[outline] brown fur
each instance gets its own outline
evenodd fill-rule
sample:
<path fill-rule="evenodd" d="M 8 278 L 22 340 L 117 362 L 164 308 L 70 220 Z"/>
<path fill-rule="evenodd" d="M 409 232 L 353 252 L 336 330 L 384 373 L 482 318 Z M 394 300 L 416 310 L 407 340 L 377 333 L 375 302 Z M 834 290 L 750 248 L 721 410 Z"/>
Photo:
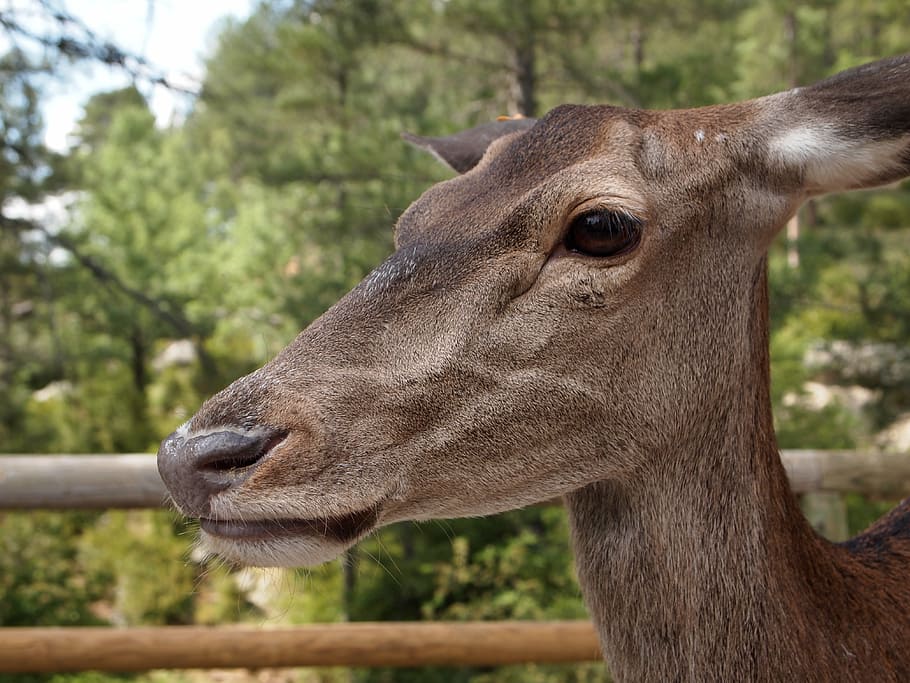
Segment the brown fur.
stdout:
<path fill-rule="evenodd" d="M 450 153 L 465 174 L 430 189 L 399 219 L 394 254 L 267 365 L 210 399 L 189 424 L 167 439 L 158 457 L 163 475 L 184 512 L 242 526 L 252 520 L 323 520 L 325 535 L 302 523 L 300 534 L 235 540 L 206 535 L 213 550 L 235 561 L 264 564 L 305 564 L 329 559 L 374 527 L 400 520 L 487 514 L 565 494 L 571 518 L 580 579 L 612 670 L 620 681 L 910 680 L 910 502 L 846 545 L 831 545 L 811 532 L 790 491 L 774 440 L 769 395 L 766 251 L 773 236 L 807 195 L 874 184 L 910 175 L 910 58 L 900 58 L 857 69 L 818 85 L 745 103 L 676 112 L 645 112 L 606 107 L 560 106 L 534 125 L 448 140 L 416 139 L 444 158 Z M 630 212 L 644 222 L 639 247 L 618 257 L 594 258 L 567 251 L 563 239 L 573 217 L 596 206 Z M 243 444 L 267 427 L 288 437 L 210 495 L 194 454 L 206 444 Z M 210 433 L 230 432 L 235 437 L 204 440 Z"/>

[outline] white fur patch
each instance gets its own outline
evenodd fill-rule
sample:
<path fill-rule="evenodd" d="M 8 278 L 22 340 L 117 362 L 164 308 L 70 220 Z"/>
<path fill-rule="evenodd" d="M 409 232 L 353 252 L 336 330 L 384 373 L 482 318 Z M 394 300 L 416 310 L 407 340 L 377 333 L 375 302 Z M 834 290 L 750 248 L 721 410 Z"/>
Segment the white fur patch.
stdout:
<path fill-rule="evenodd" d="M 200 536 L 201 548 L 207 556 L 217 556 L 240 565 L 264 567 L 294 567 L 315 566 L 331 560 L 342 554 L 352 543 L 345 544 L 323 537 L 281 537 L 268 540 L 238 541 L 217 537 L 202 531 Z"/>
<path fill-rule="evenodd" d="M 879 141 L 872 141 L 841 136 L 833 126 L 819 124 L 799 126 L 788 130 L 769 141 L 769 150 L 772 160 L 786 167 L 796 167 L 802 169 L 806 186 L 809 190 L 833 191 L 860 187 L 879 179 L 897 166 L 902 153 L 910 144 L 910 137 Z"/>
<path fill-rule="evenodd" d="M 359 287 L 369 296 L 375 295 L 394 285 L 407 280 L 416 272 L 418 264 L 412 252 L 401 250 L 393 257 L 388 259 L 367 275 Z"/>
<path fill-rule="evenodd" d="M 696 131 L 695 132 L 694 136 L 696 141 L 700 143 L 704 141 L 705 137 L 705 131 L 700 129 Z"/>

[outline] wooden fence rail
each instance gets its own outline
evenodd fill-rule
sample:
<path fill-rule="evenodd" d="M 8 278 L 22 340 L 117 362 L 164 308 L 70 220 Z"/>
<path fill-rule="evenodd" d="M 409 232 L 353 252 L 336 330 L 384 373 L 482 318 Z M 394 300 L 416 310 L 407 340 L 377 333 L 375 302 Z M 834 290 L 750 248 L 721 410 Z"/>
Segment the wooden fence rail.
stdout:
<path fill-rule="evenodd" d="M 53 672 L 97 670 L 111 672 L 142 671 L 156 669 L 294 667 L 303 666 L 400 667 L 432 666 L 490 666 L 524 663 L 569 663 L 602 659 L 594 630 L 588 621 L 534 622 L 411 623 L 403 622 L 326 624 L 287 628 L 213 627 L 188 626 L 128 628 L 78 627 L 27 628 L 9 627 L 0 630 L 0 672 Z"/>
<path fill-rule="evenodd" d="M 0 455 L 0 509 L 80 509 L 141 508 L 160 507 L 166 503 L 167 495 L 158 475 L 154 456 L 146 454 L 120 455 Z M 891 453 L 871 451 L 784 450 L 782 457 L 795 491 L 800 494 L 823 492 L 839 493 L 855 491 L 879 498 L 898 499 L 910 495 L 910 453 Z"/>
<path fill-rule="evenodd" d="M 0 455 L 0 509 L 121 509 L 162 507 L 168 499 L 164 485 L 159 476 L 155 456 L 148 454 L 127 454 L 123 455 Z"/>

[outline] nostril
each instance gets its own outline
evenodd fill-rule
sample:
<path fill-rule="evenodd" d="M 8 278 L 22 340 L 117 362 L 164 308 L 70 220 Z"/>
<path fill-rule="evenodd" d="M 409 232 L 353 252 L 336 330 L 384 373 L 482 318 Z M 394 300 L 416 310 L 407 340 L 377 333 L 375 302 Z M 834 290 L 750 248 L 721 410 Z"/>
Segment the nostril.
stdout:
<path fill-rule="evenodd" d="M 204 472 L 229 474 L 249 469 L 255 465 L 276 446 L 286 438 L 288 431 L 269 430 L 255 433 L 241 433 L 230 431 L 218 432 L 194 439 L 188 443 L 188 447 L 195 452 L 195 468 Z"/>
<path fill-rule="evenodd" d="M 161 443 L 157 458 L 158 470 L 175 502 L 182 511 L 189 516 L 206 517 L 211 516 L 211 501 L 215 495 L 232 487 L 241 485 L 268 453 L 288 436 L 289 431 L 265 427 L 244 431 L 224 427 L 219 430 L 188 436 L 185 427 L 172 434 Z"/>
<path fill-rule="evenodd" d="M 258 451 L 254 453 L 216 454 L 212 459 L 208 459 L 200 463 L 197 467 L 201 470 L 220 472 L 236 470 L 248 468 L 259 461 L 264 453 Z"/>

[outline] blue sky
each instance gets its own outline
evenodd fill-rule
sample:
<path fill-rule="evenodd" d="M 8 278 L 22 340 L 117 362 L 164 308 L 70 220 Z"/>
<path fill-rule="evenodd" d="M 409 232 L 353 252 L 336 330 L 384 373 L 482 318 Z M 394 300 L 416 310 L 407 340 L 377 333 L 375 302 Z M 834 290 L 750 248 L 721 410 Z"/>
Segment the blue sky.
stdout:
<path fill-rule="evenodd" d="M 226 16 L 245 18 L 251 10 L 256 0 L 60 0 L 60 4 L 71 14 L 79 18 L 100 37 L 114 43 L 126 51 L 142 55 L 171 81 L 186 86 L 195 87 L 203 74 L 202 59 L 213 50 L 218 27 Z M 81 114 L 83 105 L 93 93 L 126 86 L 129 78 L 121 71 L 97 64 L 85 64 L 64 71 L 63 75 L 48 86 L 43 111 L 46 128 L 45 140 L 52 148 L 63 151 L 67 146 L 67 138 Z M 185 97 L 161 87 L 150 89 L 146 86 L 144 91 L 160 124 L 165 125 L 181 116 L 188 104 Z M 29 0 L 0 0 L 0 8 L 29 7 Z M 151 23 L 147 22 L 151 8 Z"/>

